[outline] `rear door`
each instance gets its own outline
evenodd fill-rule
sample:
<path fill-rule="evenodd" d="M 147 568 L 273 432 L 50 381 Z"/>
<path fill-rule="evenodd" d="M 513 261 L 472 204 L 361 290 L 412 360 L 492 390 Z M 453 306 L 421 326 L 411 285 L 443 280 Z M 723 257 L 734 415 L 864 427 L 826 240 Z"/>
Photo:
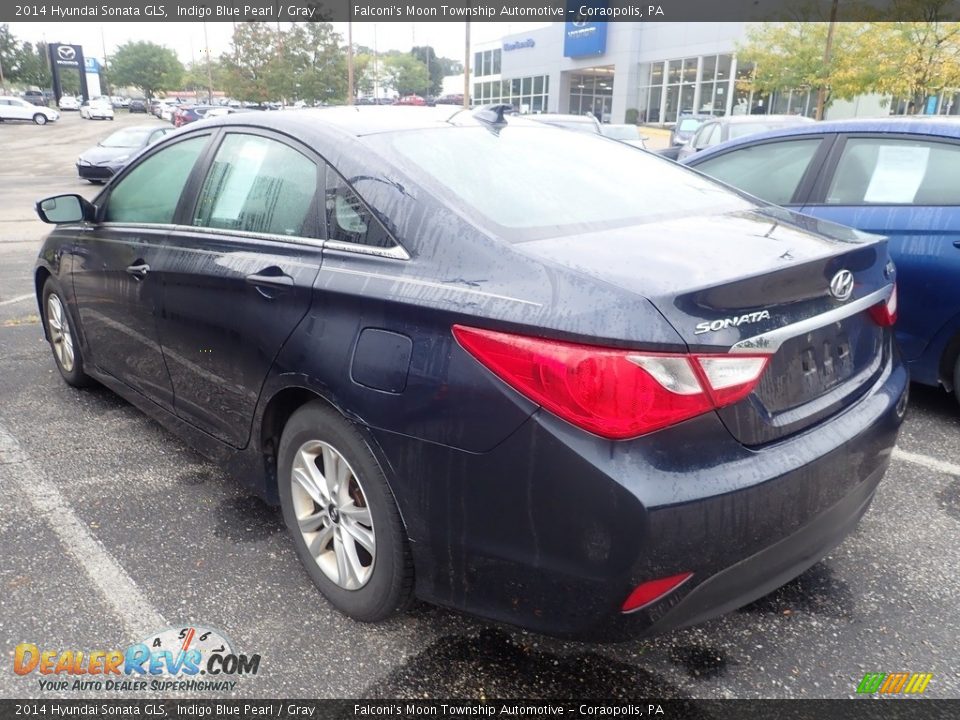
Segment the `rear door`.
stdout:
<path fill-rule="evenodd" d="M 898 267 L 899 317 L 896 328 L 902 351 L 907 360 L 917 359 L 938 331 L 960 310 L 960 143 L 947 139 L 913 135 L 877 134 L 849 134 L 840 139 L 810 201 L 801 209 L 804 213 L 889 237 L 890 253 Z"/>
<path fill-rule="evenodd" d="M 737 146 L 724 153 L 711 155 L 702 160 L 694 157 L 689 164 L 705 174 L 771 203 L 796 209 L 802 206 L 821 171 L 835 138 L 831 133 L 780 138 Z"/>
<path fill-rule="evenodd" d="M 236 447 L 245 447 L 261 386 L 282 345 L 310 307 L 312 284 L 320 269 L 322 244 L 318 189 L 324 187 L 323 165 L 310 151 L 284 136 L 246 128 L 223 131 L 205 174 L 186 192 L 197 200 L 185 210 L 175 231 L 154 266 L 163 286 L 163 311 L 159 323 L 160 339 L 174 389 L 176 413 L 187 422 Z"/>

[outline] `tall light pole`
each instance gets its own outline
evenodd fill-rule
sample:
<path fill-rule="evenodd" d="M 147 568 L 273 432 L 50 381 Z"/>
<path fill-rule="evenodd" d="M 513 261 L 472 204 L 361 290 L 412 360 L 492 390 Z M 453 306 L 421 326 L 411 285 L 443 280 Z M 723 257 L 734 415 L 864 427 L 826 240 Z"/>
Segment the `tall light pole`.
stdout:
<path fill-rule="evenodd" d="M 471 27 L 468 19 L 465 24 L 464 72 L 464 82 L 463 109 L 469 109 L 470 105 L 470 32 Z"/>
<path fill-rule="evenodd" d="M 379 85 L 378 62 L 377 30 L 377 24 L 373 23 L 374 35 L 374 57 L 373 61 L 374 65 L 374 97 L 378 102 L 380 97 Z"/>
<path fill-rule="evenodd" d="M 354 105 L 355 93 L 354 62 L 352 32 L 352 21 L 348 19 L 348 25 L 347 29 L 348 39 L 347 62 L 348 78 L 348 97 L 347 101 L 348 105 Z M 348 9 L 348 13 L 352 12 Z"/>

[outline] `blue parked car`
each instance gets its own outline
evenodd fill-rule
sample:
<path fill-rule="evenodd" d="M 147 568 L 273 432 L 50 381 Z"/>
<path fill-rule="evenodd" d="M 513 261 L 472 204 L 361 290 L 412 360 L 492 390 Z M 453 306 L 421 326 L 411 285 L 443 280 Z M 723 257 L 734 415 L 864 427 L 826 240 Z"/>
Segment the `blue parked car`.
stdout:
<path fill-rule="evenodd" d="M 960 400 L 960 119 L 937 117 L 912 117 L 834 121 L 775 130 L 731 141 L 689 157 L 683 163 L 760 198 L 820 218 L 889 237 L 889 251 L 898 268 L 899 312 L 896 333 L 915 382 L 954 390 Z"/>

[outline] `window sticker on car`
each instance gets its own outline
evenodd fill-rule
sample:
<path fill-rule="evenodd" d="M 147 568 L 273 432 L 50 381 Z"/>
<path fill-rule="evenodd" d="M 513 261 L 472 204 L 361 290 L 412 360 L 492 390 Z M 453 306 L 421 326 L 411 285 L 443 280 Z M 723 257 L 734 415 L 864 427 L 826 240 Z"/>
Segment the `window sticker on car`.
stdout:
<path fill-rule="evenodd" d="M 885 146 L 879 148 L 876 165 L 864 198 L 865 203 L 912 203 L 927 171 L 930 151 L 929 147 L 901 146 Z"/>

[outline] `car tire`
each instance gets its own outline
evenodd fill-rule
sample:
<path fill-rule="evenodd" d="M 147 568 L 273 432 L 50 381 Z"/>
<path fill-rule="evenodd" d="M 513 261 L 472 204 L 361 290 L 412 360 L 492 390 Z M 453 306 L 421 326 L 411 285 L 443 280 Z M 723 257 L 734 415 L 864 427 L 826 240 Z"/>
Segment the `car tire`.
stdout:
<path fill-rule="evenodd" d="M 365 622 L 381 621 L 403 610 L 412 598 L 413 568 L 407 536 L 395 501 L 381 466 L 359 430 L 329 405 L 319 400 L 304 405 L 292 415 L 283 430 L 278 452 L 278 484 L 283 516 L 301 562 L 317 588 L 334 607 L 349 617 Z M 328 483 L 325 474 L 334 476 Z"/>
<path fill-rule="evenodd" d="M 57 368 L 66 383 L 74 387 L 84 387 L 91 384 L 92 380 L 84 371 L 84 364 L 74 324 L 60 292 L 56 287 L 52 279 L 48 279 L 44 285 L 42 295 L 43 321 Z"/>
<path fill-rule="evenodd" d="M 33 117 L 33 122 L 36 124 L 41 126 L 46 124 L 48 121 L 47 117 L 41 113 L 36 113 Z"/>

